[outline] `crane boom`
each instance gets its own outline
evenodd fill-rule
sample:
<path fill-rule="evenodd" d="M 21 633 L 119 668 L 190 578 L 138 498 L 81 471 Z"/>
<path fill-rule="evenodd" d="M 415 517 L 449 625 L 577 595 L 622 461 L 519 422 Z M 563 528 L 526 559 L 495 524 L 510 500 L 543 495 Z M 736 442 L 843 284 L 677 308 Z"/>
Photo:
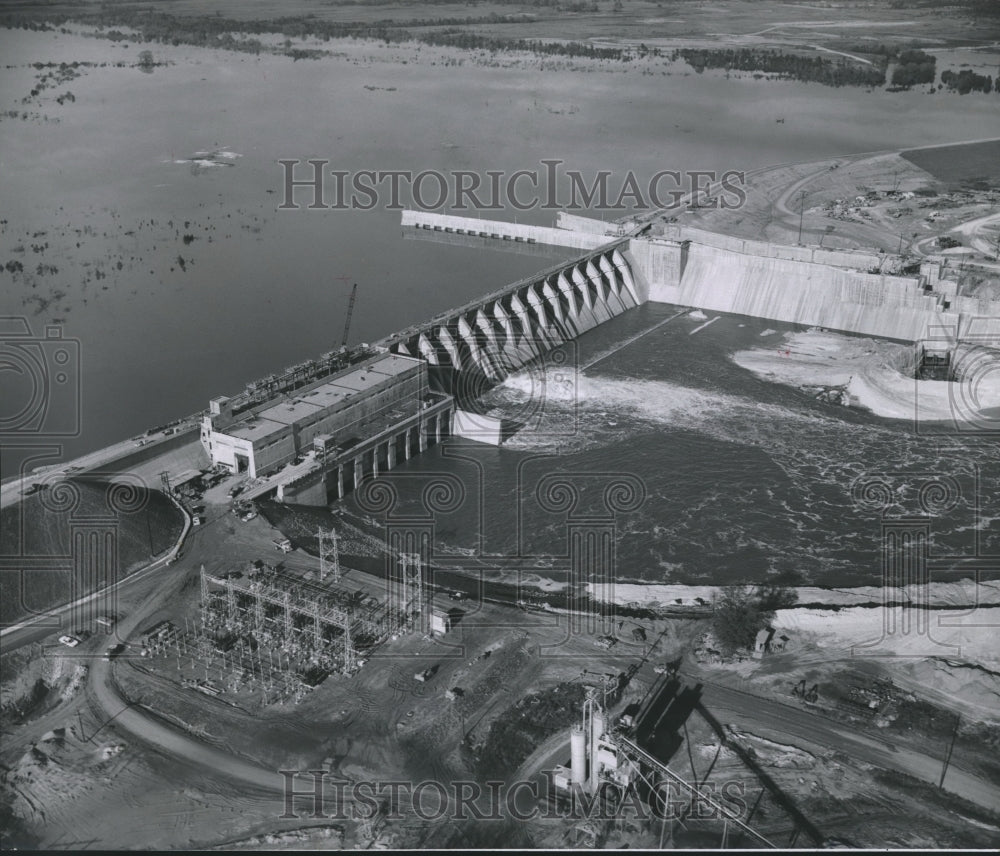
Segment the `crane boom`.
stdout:
<path fill-rule="evenodd" d="M 346 347 L 348 342 L 350 328 L 358 286 L 356 282 L 353 286 L 349 301 L 347 310 L 341 347 Z"/>

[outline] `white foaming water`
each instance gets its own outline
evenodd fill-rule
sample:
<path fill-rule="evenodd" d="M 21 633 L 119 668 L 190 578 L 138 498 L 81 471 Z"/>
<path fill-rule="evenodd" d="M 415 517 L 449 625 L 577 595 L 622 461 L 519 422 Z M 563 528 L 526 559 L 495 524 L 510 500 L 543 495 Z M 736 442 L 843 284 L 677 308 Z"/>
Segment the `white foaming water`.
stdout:
<path fill-rule="evenodd" d="M 575 377 L 557 369 L 550 369 L 543 380 L 532 372 L 520 372 L 509 377 L 498 389 L 500 396 L 516 409 L 539 410 L 546 416 L 557 415 L 561 410 L 569 412 L 576 406 L 594 415 L 606 416 L 607 412 L 628 413 L 667 424 L 681 424 L 688 419 L 698 421 L 699 415 L 721 408 L 739 406 L 740 400 L 732 396 L 711 393 L 662 381 L 579 376 Z M 535 437 L 534 432 L 526 432 L 525 439 Z"/>
<path fill-rule="evenodd" d="M 550 369 L 543 378 L 536 372 L 518 372 L 498 387 L 498 409 L 517 419 L 520 411 L 531 413 L 537 418 L 505 444 L 511 449 L 581 451 L 626 438 L 636 432 L 635 420 L 701 433 L 719 441 L 757 447 L 767 454 L 792 480 L 809 479 L 845 485 L 883 463 L 889 449 L 894 459 L 893 469 L 902 470 L 915 465 L 926 471 L 934 468 L 937 460 L 929 460 L 927 441 L 902 430 L 880 425 L 850 422 L 807 409 L 800 410 L 780 404 L 758 402 L 745 396 L 683 386 L 669 381 L 586 376 Z M 974 459 L 958 460 L 942 448 L 948 472 L 972 472 Z M 623 428 L 609 432 L 606 412 L 623 415 Z"/>
<path fill-rule="evenodd" d="M 799 570 L 806 579 L 862 579 L 879 574 L 878 554 L 871 553 L 880 515 L 923 514 L 921 485 L 940 476 L 953 480 L 959 496 L 954 504 L 933 515 L 935 536 L 948 554 L 966 554 L 973 532 L 993 533 L 994 518 L 976 514 L 973 500 L 980 475 L 987 496 L 995 489 L 1000 449 L 977 444 L 973 450 L 960 438 L 934 438 L 911 432 L 906 424 L 884 423 L 860 411 L 813 403 L 809 397 L 789 390 L 760 402 L 743 391 L 721 361 L 719 380 L 697 388 L 669 380 L 587 375 L 553 368 L 544 374 L 533 368 L 512 376 L 491 394 L 498 415 L 528 424 L 503 445 L 516 452 L 583 453 L 597 470 L 619 467 L 649 474 L 656 487 L 645 510 L 620 529 L 628 559 L 621 562 L 620 577 L 647 580 L 668 573 L 681 573 L 687 581 L 714 580 L 752 564 L 758 575 Z M 864 483 L 888 481 L 895 493 L 889 508 L 871 507 L 853 495 L 858 478 Z M 683 569 L 667 572 L 663 562 Z M 722 483 L 733 485 L 731 490 L 715 490 Z M 720 558 L 706 564 L 706 552 Z"/>

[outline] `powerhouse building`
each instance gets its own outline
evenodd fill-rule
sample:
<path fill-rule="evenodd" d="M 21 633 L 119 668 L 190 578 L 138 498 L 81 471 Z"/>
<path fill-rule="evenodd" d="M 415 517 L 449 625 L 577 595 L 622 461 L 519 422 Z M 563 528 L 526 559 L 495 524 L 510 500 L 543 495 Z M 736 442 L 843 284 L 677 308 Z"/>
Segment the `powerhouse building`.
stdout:
<path fill-rule="evenodd" d="M 408 423 L 428 411 L 450 413 L 451 398 L 431 391 L 428 387 L 426 361 L 408 356 L 381 352 L 360 363 L 240 412 L 234 412 L 234 400 L 227 397 L 217 397 L 210 402 L 209 413 L 202 419 L 201 440 L 214 464 L 222 464 L 235 473 L 247 473 L 254 478 L 268 475 L 310 451 L 338 453 L 348 449 L 366 445 L 369 439 L 392 431 L 394 425 Z"/>

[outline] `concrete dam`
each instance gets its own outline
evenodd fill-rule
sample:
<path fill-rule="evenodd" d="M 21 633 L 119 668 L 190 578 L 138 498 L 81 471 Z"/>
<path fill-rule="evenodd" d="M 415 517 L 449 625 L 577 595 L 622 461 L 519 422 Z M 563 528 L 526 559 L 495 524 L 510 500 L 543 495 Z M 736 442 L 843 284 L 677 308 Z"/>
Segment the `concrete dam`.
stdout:
<path fill-rule="evenodd" d="M 444 215 L 404 212 L 403 225 L 457 234 L 474 234 L 501 241 L 520 241 L 590 249 L 580 259 L 553 268 L 383 341 L 394 352 L 425 357 L 431 364 L 461 371 L 477 370 L 493 383 L 544 350 L 647 300 L 909 342 L 946 338 L 954 342 L 991 336 L 1000 339 L 1000 302 L 957 295 L 957 283 L 942 277 L 942 263 L 925 259 L 917 272 L 905 273 L 907 258 L 881 251 L 792 246 L 734 237 L 685 226 L 665 225 L 654 236 L 638 226 L 623 235 L 623 225 L 560 213 L 556 228 L 518 225 Z"/>
<path fill-rule="evenodd" d="M 393 353 L 427 360 L 430 383 L 442 392 L 463 391 L 466 397 L 500 382 L 517 369 L 555 347 L 644 302 L 648 297 L 633 275 L 633 265 L 628 256 L 628 238 L 597 240 L 603 246 L 571 261 L 562 262 L 486 296 L 393 335 L 377 344 Z M 459 222 L 465 218 L 447 218 Z M 519 227 L 529 232 L 532 227 Z"/>
<path fill-rule="evenodd" d="M 499 445 L 518 426 L 475 412 L 476 399 L 516 371 L 589 330 L 650 301 L 779 321 L 907 342 L 935 339 L 950 348 L 961 342 L 994 344 L 1000 336 L 1000 302 L 958 296 L 956 283 L 942 277 L 942 264 L 925 260 L 914 274 L 904 273 L 904 258 L 875 251 L 784 246 L 673 226 L 648 235 L 649 226 L 610 224 L 573 215 L 559 218 L 559 229 L 505 224 L 450 215 L 404 216 L 410 227 L 427 235 L 470 235 L 511 245 L 548 244 L 585 251 L 581 254 L 348 354 L 333 353 L 263 385 L 251 384 L 244 395 L 214 398 L 202 422 L 201 439 L 212 461 L 236 473 L 247 472 L 253 480 L 246 498 L 273 495 L 281 501 L 324 504 L 454 434 Z"/>
<path fill-rule="evenodd" d="M 694 243 L 670 246 L 651 241 L 637 255 L 645 258 L 650 300 L 705 309 L 912 342 L 925 337 L 928 322 L 936 317 L 943 322 L 949 320 L 939 295 L 924 290 L 920 278 L 865 272 L 816 263 L 735 252 Z"/>

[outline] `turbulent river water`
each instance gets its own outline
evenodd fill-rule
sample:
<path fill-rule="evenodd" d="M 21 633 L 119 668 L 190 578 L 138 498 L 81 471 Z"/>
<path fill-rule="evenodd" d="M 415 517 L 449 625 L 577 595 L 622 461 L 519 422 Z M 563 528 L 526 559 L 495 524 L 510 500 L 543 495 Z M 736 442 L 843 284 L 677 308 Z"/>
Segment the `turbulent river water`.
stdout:
<path fill-rule="evenodd" d="M 467 559 L 470 568 L 516 557 L 520 566 L 552 579 L 570 578 L 568 533 L 586 517 L 595 532 L 614 524 L 616 580 L 723 584 L 746 579 L 842 585 L 870 584 L 883 578 L 883 528 L 909 518 L 930 524 L 931 554 L 941 567 L 935 579 L 949 580 L 969 573 L 953 570 L 968 559 L 995 557 L 1000 549 L 1000 450 L 986 440 L 924 434 L 909 423 L 882 419 L 862 411 L 816 401 L 810 394 L 759 379 L 731 362 L 730 353 L 777 339 L 760 333 L 783 325 L 726 315 L 699 330 L 705 319 L 685 315 L 672 319 L 677 307 L 648 304 L 584 335 L 558 356 L 509 378 L 478 405 L 481 409 L 526 425 L 499 449 L 455 439 L 388 477 L 400 496 L 392 515 L 418 515 L 427 507 L 426 480 L 436 476 L 462 487 L 435 516 L 438 554 L 450 565 Z M 569 485 L 570 501 L 559 494 L 559 482 Z M 617 498 L 606 493 L 616 482 L 623 485 Z M 365 514 L 364 499 L 352 507 Z"/>

